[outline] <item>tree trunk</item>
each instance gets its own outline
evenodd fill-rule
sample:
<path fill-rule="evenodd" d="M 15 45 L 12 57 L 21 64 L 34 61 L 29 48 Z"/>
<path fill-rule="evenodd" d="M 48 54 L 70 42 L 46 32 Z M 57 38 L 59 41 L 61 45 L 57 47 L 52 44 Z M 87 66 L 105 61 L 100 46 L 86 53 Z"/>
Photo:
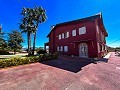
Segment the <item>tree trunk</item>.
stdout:
<path fill-rule="evenodd" d="M 27 37 L 28 39 L 28 55 L 31 55 L 31 39 L 30 34 L 29 32 Z"/>
<path fill-rule="evenodd" d="M 36 33 L 35 31 L 34 37 L 33 46 L 32 55 L 34 55 L 35 48 L 36 38 Z"/>
<path fill-rule="evenodd" d="M 34 35 L 33 47 L 32 54 L 33 55 L 34 55 L 35 47 L 36 40 L 36 36 L 37 28 Z M 38 24 L 39 22 L 37 21 L 36 26 L 38 29 Z"/>

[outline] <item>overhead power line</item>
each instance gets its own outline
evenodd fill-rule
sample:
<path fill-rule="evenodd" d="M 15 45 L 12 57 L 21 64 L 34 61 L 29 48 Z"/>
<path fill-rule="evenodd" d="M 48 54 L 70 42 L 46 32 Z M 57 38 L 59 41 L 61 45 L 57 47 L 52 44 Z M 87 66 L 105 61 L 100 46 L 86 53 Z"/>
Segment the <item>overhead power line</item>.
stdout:
<path fill-rule="evenodd" d="M 108 44 L 112 44 L 118 41 L 120 41 L 120 39 L 118 39 L 114 41 Z"/>

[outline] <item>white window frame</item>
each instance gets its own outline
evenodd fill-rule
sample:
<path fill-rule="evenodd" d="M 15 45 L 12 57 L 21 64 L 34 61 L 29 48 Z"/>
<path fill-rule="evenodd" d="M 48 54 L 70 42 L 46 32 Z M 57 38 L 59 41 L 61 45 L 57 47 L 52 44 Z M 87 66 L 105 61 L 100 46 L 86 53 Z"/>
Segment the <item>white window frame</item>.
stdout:
<path fill-rule="evenodd" d="M 80 28 L 79 29 L 79 35 L 86 34 L 86 27 L 85 26 Z"/>
<path fill-rule="evenodd" d="M 68 52 L 68 46 L 64 46 L 64 52 Z"/>
<path fill-rule="evenodd" d="M 58 36 L 59 40 L 61 39 L 61 34 Z"/>
<path fill-rule="evenodd" d="M 69 36 L 69 32 L 65 32 L 65 38 L 68 38 Z"/>
<path fill-rule="evenodd" d="M 73 30 L 72 32 L 72 36 L 76 36 L 76 30 Z"/>
<path fill-rule="evenodd" d="M 97 44 L 98 48 L 98 52 L 100 52 L 100 46 L 98 42 Z"/>
<path fill-rule="evenodd" d="M 96 29 L 98 34 L 99 34 L 99 29 L 98 25 L 96 25 Z"/>
<path fill-rule="evenodd" d="M 59 46 L 57 46 L 57 51 L 59 51 Z"/>
<path fill-rule="evenodd" d="M 62 33 L 62 38 L 64 38 L 64 33 Z"/>

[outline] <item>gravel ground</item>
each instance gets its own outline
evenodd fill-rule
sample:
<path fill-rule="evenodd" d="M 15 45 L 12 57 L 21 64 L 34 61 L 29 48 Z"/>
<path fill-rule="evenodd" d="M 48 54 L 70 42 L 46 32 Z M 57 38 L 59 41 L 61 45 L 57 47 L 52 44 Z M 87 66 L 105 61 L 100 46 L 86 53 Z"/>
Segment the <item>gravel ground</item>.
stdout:
<path fill-rule="evenodd" d="M 22 66 L 6 68 L 4 69 L 0 69 L 0 90 L 120 90 L 120 58 L 116 56 L 115 56 L 114 52 L 110 52 L 110 56 L 107 63 L 102 60 L 96 64 L 93 63 L 85 64 L 84 65 L 77 62 L 77 64 L 70 60 L 69 62 L 67 59 L 68 63 L 67 65 L 65 60 L 65 62 L 60 59 L 58 60 L 54 60 L 55 64 L 58 65 L 62 65 L 61 67 L 56 66 L 54 64 L 54 66 L 48 63 L 42 62 L 44 63 L 35 63 Z M 72 67 L 75 69 L 81 69 L 76 72 L 69 70 L 68 68 L 70 68 Z M 67 68 L 63 68 L 62 67 L 63 66 L 65 66 L 65 63 Z M 80 65 L 80 67 L 76 67 L 76 65 Z M 60 63 L 56 63 L 56 61 L 60 61 L 58 62 Z M 71 65 L 72 62 L 75 65 Z M 82 62 L 80 63 L 83 63 L 83 60 L 81 60 Z M 60 60 L 62 61 L 61 63 Z M 51 62 L 50 60 L 49 62 Z"/>

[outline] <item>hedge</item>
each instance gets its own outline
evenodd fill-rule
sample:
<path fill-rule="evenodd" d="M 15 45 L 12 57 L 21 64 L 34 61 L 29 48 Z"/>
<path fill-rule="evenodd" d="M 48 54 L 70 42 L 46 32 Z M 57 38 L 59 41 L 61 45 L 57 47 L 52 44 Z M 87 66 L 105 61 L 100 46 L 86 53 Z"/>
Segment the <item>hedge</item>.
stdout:
<path fill-rule="evenodd" d="M 18 57 L 14 57 L 9 59 L 0 60 L 0 68 L 3 68 L 12 66 L 16 66 L 26 64 L 37 62 L 45 61 L 48 60 L 57 59 L 58 58 L 58 54 L 51 54 L 53 55 L 47 54 L 40 54 L 39 56 L 27 57 L 22 58 Z"/>
<path fill-rule="evenodd" d="M 0 50 L 0 55 L 9 55 L 10 53 L 6 51 L 2 50 Z"/>

